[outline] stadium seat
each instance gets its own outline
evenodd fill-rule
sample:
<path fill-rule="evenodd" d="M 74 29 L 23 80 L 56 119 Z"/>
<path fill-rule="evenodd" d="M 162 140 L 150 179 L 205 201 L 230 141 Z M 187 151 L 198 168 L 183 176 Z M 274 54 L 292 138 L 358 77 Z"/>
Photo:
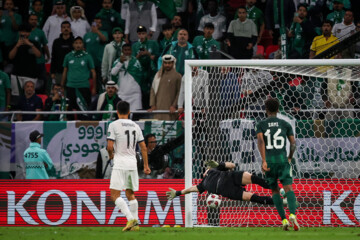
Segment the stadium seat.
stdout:
<path fill-rule="evenodd" d="M 265 53 L 265 58 L 268 59 L 270 54 L 278 50 L 279 48 L 279 46 L 277 45 L 270 45 L 266 48 Z"/>
<path fill-rule="evenodd" d="M 263 57 L 264 53 L 264 46 L 260 45 L 258 45 L 257 48 L 256 55 L 262 55 Z"/>
<path fill-rule="evenodd" d="M 45 102 L 48 97 L 46 94 L 37 94 L 37 96 L 41 98 L 43 103 L 43 107 L 45 107 Z"/>

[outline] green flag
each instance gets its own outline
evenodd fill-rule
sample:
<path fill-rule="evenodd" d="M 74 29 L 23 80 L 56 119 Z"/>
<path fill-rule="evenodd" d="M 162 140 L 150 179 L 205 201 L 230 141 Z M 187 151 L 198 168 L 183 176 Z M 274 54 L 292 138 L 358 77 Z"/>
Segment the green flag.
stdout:
<path fill-rule="evenodd" d="M 150 0 L 158 7 L 159 7 L 162 12 L 171 20 L 176 14 L 177 13 L 176 8 L 175 2 L 171 0 Z"/>

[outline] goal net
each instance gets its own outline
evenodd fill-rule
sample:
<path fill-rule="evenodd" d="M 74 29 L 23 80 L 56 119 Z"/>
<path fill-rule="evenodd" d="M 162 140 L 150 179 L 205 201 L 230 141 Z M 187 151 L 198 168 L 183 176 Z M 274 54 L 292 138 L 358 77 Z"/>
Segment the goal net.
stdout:
<path fill-rule="evenodd" d="M 301 226 L 360 226 L 360 110 L 360 60 L 352 60 L 208 60 L 196 61 L 192 60 L 185 63 L 185 188 L 199 183 L 205 170 L 205 161 L 213 159 L 219 162 L 229 161 L 236 164 L 236 170 L 247 171 L 262 177 L 261 160 L 254 128 L 256 122 L 265 118 L 264 101 L 269 98 L 277 98 L 280 102 L 280 111 L 278 117 L 284 119 L 290 123 L 293 129 L 297 143 L 297 148 L 292 163 L 293 185 L 299 206 L 297 210 L 297 217 Z M 185 218 L 186 226 L 279 226 L 281 221 L 274 206 L 257 204 L 241 201 L 234 201 L 222 197 L 221 207 L 215 210 L 209 209 L 206 205 L 207 192 L 200 194 L 191 193 L 185 197 Z M 253 184 L 246 186 L 246 190 L 261 195 L 271 196 L 270 191 Z M 288 217 L 288 210 L 285 206 Z"/>

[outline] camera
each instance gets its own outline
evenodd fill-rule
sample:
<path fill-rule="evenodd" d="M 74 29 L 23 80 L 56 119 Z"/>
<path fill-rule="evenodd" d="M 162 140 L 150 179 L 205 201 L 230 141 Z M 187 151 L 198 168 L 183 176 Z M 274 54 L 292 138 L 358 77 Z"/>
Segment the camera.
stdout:
<path fill-rule="evenodd" d="M 97 25 L 97 23 L 96 22 L 92 22 L 92 26 L 96 27 Z"/>
<path fill-rule="evenodd" d="M 21 34 L 19 37 L 21 40 L 26 38 L 26 36 Z"/>
<path fill-rule="evenodd" d="M 141 48 L 138 50 L 142 51 L 145 51 L 145 48 Z"/>

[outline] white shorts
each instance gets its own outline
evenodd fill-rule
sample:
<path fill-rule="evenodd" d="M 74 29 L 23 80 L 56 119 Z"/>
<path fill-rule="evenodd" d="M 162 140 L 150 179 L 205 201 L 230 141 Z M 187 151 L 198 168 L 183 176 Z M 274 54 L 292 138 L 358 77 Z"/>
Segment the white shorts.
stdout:
<path fill-rule="evenodd" d="M 110 185 L 110 189 L 119 190 L 119 191 L 127 189 L 130 189 L 134 191 L 138 191 L 139 187 L 139 179 L 138 172 L 139 171 L 135 170 L 114 169 L 113 169 L 111 174 Z"/>

